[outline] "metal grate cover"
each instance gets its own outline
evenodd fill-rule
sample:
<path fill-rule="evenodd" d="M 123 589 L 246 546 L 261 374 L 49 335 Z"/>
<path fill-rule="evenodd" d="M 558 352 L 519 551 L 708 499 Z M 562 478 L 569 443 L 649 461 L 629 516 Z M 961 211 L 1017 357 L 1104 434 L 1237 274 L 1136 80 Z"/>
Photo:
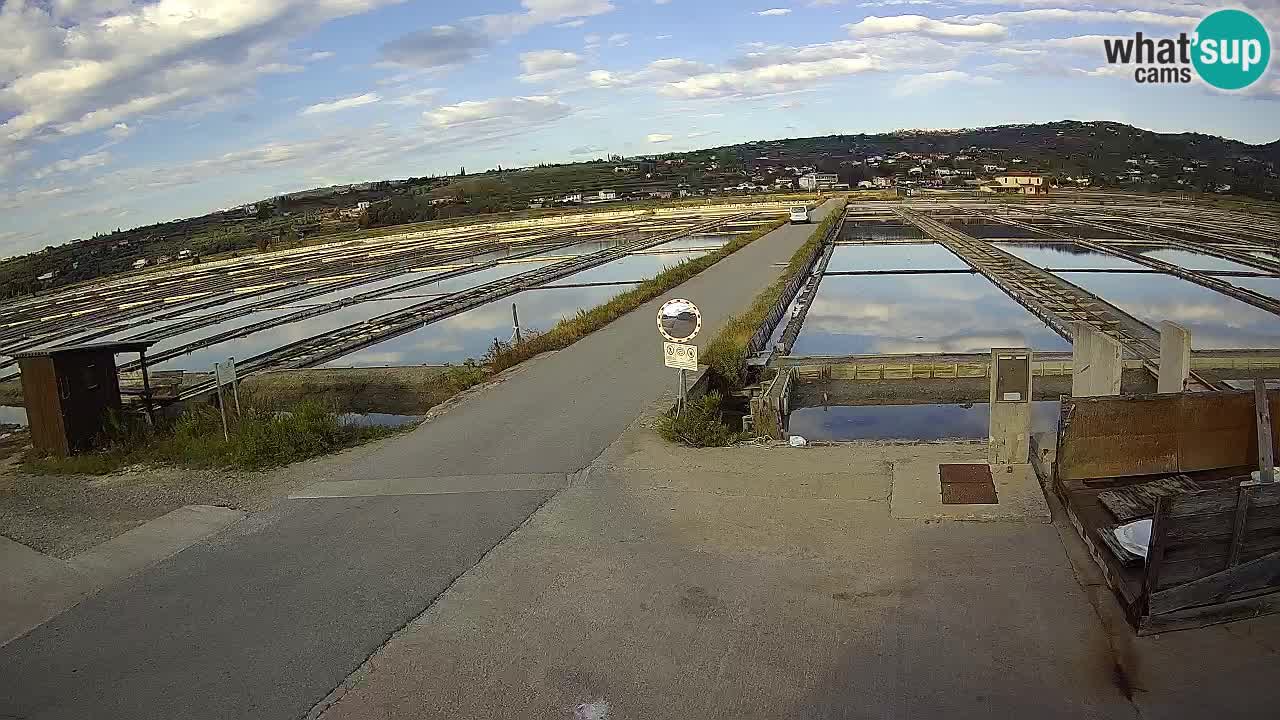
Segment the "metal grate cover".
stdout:
<path fill-rule="evenodd" d="M 939 464 L 939 472 L 943 505 L 991 504 L 999 504 L 989 465 L 984 464 Z"/>

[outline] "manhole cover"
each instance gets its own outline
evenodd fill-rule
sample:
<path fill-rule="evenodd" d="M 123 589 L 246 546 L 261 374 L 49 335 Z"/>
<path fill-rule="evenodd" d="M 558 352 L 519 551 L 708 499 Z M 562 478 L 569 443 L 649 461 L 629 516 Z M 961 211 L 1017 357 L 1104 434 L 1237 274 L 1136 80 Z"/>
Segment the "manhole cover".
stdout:
<path fill-rule="evenodd" d="M 968 504 L 999 504 L 989 466 L 985 464 L 940 464 L 939 473 L 941 485 L 942 503 L 947 505 Z"/>

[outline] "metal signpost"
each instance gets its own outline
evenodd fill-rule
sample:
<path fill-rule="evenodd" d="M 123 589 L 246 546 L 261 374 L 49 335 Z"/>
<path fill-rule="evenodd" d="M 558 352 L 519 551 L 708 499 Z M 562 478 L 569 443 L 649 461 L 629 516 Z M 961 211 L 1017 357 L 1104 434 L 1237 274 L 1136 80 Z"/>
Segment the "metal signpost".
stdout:
<path fill-rule="evenodd" d="M 217 397 L 224 433 L 224 440 L 230 441 L 223 397 L 223 385 L 230 384 L 233 394 L 237 416 L 239 416 L 241 412 L 238 394 L 237 378 L 234 358 L 229 358 L 223 363 L 215 363 L 214 367 Z"/>
<path fill-rule="evenodd" d="M 697 371 L 697 346 L 688 343 L 699 333 L 701 326 L 701 314 L 696 305 L 686 299 L 673 299 L 663 304 L 657 315 L 657 323 L 659 331 L 664 338 L 663 353 L 665 366 L 678 369 L 678 395 L 677 414 L 681 412 L 686 402 L 686 371 L 691 370 Z"/>

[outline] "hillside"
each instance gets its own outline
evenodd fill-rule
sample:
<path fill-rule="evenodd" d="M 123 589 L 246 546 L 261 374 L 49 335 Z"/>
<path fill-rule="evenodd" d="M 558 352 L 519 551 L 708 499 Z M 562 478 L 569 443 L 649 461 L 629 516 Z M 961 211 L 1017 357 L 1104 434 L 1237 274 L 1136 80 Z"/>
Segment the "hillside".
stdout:
<path fill-rule="evenodd" d="M 583 201 L 609 190 L 620 200 L 744 191 L 787 186 L 802 171 L 832 172 L 854 187 L 863 182 L 965 187 L 1001 168 L 1039 171 L 1052 175 L 1057 182 L 1146 191 L 1219 192 L 1270 200 L 1280 199 L 1280 141 L 1258 146 L 1198 133 L 1161 134 L 1118 123 L 1065 121 L 1054 123 L 955 130 L 908 130 L 879 134 L 853 134 L 753 142 L 646 158 L 603 158 L 589 162 L 502 170 L 447 177 L 380 181 L 295 192 L 230 211 L 107 233 L 0 262 L 0 297 L 11 297 L 125 271 L 138 262 L 191 261 L 216 253 L 259 250 L 371 228 L 562 204 L 574 204 L 573 194 L 584 194 Z"/>

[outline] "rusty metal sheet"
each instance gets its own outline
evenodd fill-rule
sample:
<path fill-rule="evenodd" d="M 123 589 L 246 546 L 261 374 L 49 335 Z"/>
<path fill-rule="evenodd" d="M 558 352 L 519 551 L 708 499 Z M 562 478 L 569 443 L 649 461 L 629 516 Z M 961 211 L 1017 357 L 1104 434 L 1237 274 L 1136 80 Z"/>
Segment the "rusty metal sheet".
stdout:
<path fill-rule="evenodd" d="M 998 504 L 998 500 L 994 486 L 990 483 L 941 483 L 943 505 L 993 504 Z"/>
<path fill-rule="evenodd" d="M 985 483 L 989 484 L 993 483 L 990 465 L 980 463 L 976 464 L 939 464 L 939 477 L 943 483 Z"/>
<path fill-rule="evenodd" d="M 939 471 L 943 504 L 999 504 L 989 465 L 985 464 L 940 464 Z"/>

